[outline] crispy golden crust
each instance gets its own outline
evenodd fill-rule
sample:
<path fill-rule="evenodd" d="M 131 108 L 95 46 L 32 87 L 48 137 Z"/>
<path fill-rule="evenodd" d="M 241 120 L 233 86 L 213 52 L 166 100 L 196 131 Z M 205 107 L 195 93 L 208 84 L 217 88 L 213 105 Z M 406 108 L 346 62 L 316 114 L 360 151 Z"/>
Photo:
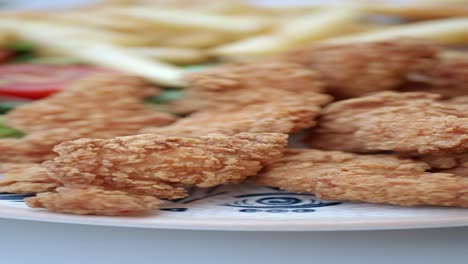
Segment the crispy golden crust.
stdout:
<path fill-rule="evenodd" d="M 359 98 L 336 102 L 330 105 L 323 110 L 318 127 L 311 133 L 307 142 L 314 148 L 355 152 L 397 151 L 403 153 L 426 154 L 442 154 L 461 153 L 468 150 L 468 106 L 446 103 L 436 100 L 440 97 L 436 94 L 422 93 L 410 93 L 382 92 L 377 94 Z"/>
<path fill-rule="evenodd" d="M 6 114 L 5 119 L 6 124 L 27 133 L 57 128 L 71 127 L 75 128 L 92 126 L 92 129 L 102 130 L 110 127 L 114 130 L 121 130 L 118 134 L 130 134 L 146 125 L 165 125 L 174 121 L 174 117 L 165 113 L 156 112 L 147 107 L 143 103 L 144 98 L 155 94 L 159 91 L 138 77 L 128 76 L 120 76 L 113 74 L 99 74 L 76 82 L 62 91 L 44 99 L 20 106 Z"/>
<path fill-rule="evenodd" d="M 461 153 L 463 154 L 449 155 L 426 155 L 416 158 L 419 160 L 423 161 L 427 163 L 431 166 L 433 171 L 439 172 L 450 173 L 455 175 L 464 177 L 468 177 L 468 153 Z"/>
<path fill-rule="evenodd" d="M 5 120 L 8 125 L 28 133 L 25 137 L 18 139 L 0 139 L 0 162 L 36 162 L 41 162 L 55 156 L 52 150 L 53 146 L 61 142 L 85 137 L 106 138 L 135 134 L 145 126 L 159 126 L 168 124 L 174 121 L 174 117 L 168 114 L 153 111 L 143 105 L 142 99 L 147 96 L 158 92 L 138 78 L 129 76 L 97 75 L 78 82 L 66 89 L 50 97 L 17 108 L 11 111 L 6 115 Z"/>
<path fill-rule="evenodd" d="M 8 164 L 2 168 L 1 174 L 5 177 L 0 180 L 0 192 L 15 193 L 37 193 L 50 191 L 56 188 L 61 186 L 61 183 L 52 178 L 48 176 L 46 169 L 40 166 L 40 164 L 30 163 L 23 164 Z"/>
<path fill-rule="evenodd" d="M 70 214 L 93 215 L 107 215 L 111 216 L 122 215 L 139 215 L 148 213 L 160 203 L 159 199 L 149 196 L 139 196 L 120 191 L 107 191 L 96 188 L 81 189 L 66 188 L 62 187 L 57 189 L 57 192 L 49 192 L 37 194 L 36 196 L 25 199 L 27 205 L 34 208 L 46 208 L 51 211 Z"/>
<path fill-rule="evenodd" d="M 445 58 L 433 63 L 430 68 L 425 68 L 413 71 L 408 74 L 408 78 L 409 82 L 402 89 L 402 91 L 423 91 L 440 94 L 444 97 L 450 98 L 452 97 L 468 95 L 468 56 L 461 56 Z"/>
<path fill-rule="evenodd" d="M 314 126 L 316 123 L 315 119 L 319 114 L 321 110 L 321 106 L 331 100 L 329 96 L 321 94 L 315 94 L 305 98 L 299 97 L 295 95 L 292 97 L 284 97 L 277 101 L 266 103 L 225 107 L 198 112 L 191 115 L 165 127 L 147 128 L 143 129 L 141 133 L 151 133 L 168 136 L 180 136 L 195 137 L 204 136 L 213 133 L 232 135 L 242 132 L 293 133 L 306 128 Z"/>
<path fill-rule="evenodd" d="M 287 135 L 271 133 L 241 133 L 233 136 L 211 135 L 205 136 L 198 139 L 190 138 L 167 137 L 151 134 L 147 134 L 109 139 L 81 139 L 61 144 L 53 148 L 60 156 L 43 164 L 51 176 L 60 181 L 67 187 L 83 188 L 97 187 L 109 190 L 120 190 L 139 195 L 148 195 L 160 198 L 168 198 L 172 199 L 184 197 L 186 193 L 183 187 L 193 185 L 201 187 L 208 187 L 226 183 L 235 183 L 243 181 L 246 177 L 254 175 L 264 166 L 271 163 L 282 155 L 283 149 L 287 143 Z"/>
<path fill-rule="evenodd" d="M 405 159 L 390 155 L 362 155 L 333 151 L 326 151 L 307 149 L 288 150 L 285 156 L 273 164 L 268 166 L 252 179 L 256 184 L 282 188 L 289 191 L 314 193 L 319 197 L 324 199 L 376 203 L 384 203 L 410 206 L 419 205 L 431 205 L 468 207 L 468 178 L 455 176 L 447 173 L 430 173 L 425 171 L 430 168 L 428 164 L 409 159 Z"/>
<path fill-rule="evenodd" d="M 281 100 L 283 97 L 292 95 L 310 93 L 312 94 L 323 91 L 324 85 L 319 74 L 300 65 L 293 63 L 278 61 L 266 61 L 262 62 L 245 62 L 233 63 L 216 67 L 202 72 L 189 74 L 186 77 L 189 86 L 186 90 L 187 98 L 173 103 L 169 106 L 171 110 L 178 113 L 187 113 L 197 110 L 201 110 L 228 105 L 244 106 L 252 104 L 262 103 Z"/>
<path fill-rule="evenodd" d="M 310 69 L 318 71 L 322 74 L 327 85 L 327 92 L 338 98 L 345 98 L 358 97 L 372 92 L 395 89 L 405 81 L 407 73 L 421 68 L 423 69 L 432 63 L 439 49 L 438 46 L 425 40 L 397 39 L 397 40 L 363 43 L 358 43 L 338 45 L 321 45 L 290 52 L 282 56 L 281 59 L 298 63 L 303 65 Z"/>

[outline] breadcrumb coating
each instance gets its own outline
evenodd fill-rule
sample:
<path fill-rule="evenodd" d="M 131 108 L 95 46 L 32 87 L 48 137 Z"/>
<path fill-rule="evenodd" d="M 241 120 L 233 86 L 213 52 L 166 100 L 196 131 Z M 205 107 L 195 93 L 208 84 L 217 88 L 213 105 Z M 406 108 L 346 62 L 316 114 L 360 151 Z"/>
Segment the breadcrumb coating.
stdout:
<path fill-rule="evenodd" d="M 406 76 L 408 72 L 426 68 L 434 61 L 439 49 L 437 45 L 424 40 L 402 39 L 396 39 L 387 41 L 332 45 L 317 45 L 299 50 L 292 51 L 285 54 L 280 59 L 299 63 L 310 69 L 317 71 L 322 74 L 326 85 L 326 91 L 336 97 L 341 99 L 357 97 L 374 92 L 395 89 L 406 81 Z"/>
<path fill-rule="evenodd" d="M 186 89 L 187 98 L 175 102 L 170 105 L 171 110 L 178 113 L 189 113 L 195 110 L 201 110 L 219 107 L 229 105 L 243 106 L 274 101 L 279 101 L 286 96 L 311 94 L 311 96 L 324 90 L 324 83 L 321 79 L 321 75 L 298 64 L 276 60 L 277 61 L 247 62 L 238 62 L 215 67 L 205 71 L 189 74 L 185 77 L 189 85 Z"/>
<path fill-rule="evenodd" d="M 24 138 L 10 138 L 0 139 L 0 162 L 27 163 L 39 163 L 55 156 L 52 150 L 53 146 L 64 141 L 72 140 L 84 137 L 107 138 L 136 134 L 142 128 L 148 126 L 160 126 L 168 124 L 175 120 L 174 116 L 164 113 L 156 112 L 144 106 L 142 99 L 147 96 L 157 92 L 139 78 L 128 76 L 104 75 L 97 75 L 79 81 L 60 92 L 51 96 L 17 108 L 7 113 L 5 120 L 8 125 L 28 133 Z"/>
<path fill-rule="evenodd" d="M 464 105 L 440 102 L 439 95 L 427 93 L 410 93 L 383 92 L 372 95 L 336 102 L 323 109 L 318 127 L 309 136 L 307 142 L 314 148 L 333 150 L 340 150 L 361 153 L 383 151 L 394 151 L 402 153 L 425 154 L 443 154 L 462 153 L 468 150 L 468 107 Z"/>
<path fill-rule="evenodd" d="M 461 56 L 442 58 L 430 65 L 430 67 L 421 69 L 408 73 L 408 83 L 400 90 L 405 91 L 422 91 L 440 94 L 444 97 L 448 98 L 460 96 L 468 95 L 468 56 Z"/>
<path fill-rule="evenodd" d="M 25 163 L 23 164 L 7 164 L 3 166 L 1 173 L 4 177 L 0 179 L 0 192 L 13 193 L 37 193 L 51 191 L 56 188 L 61 186 L 61 183 L 50 177 L 49 177 L 46 169 L 40 166 L 40 164 L 30 163 Z"/>
<path fill-rule="evenodd" d="M 410 206 L 425 205 L 468 207 L 468 178 L 455 176 L 448 173 L 430 173 L 425 171 L 431 167 L 427 164 L 409 159 L 405 159 L 390 155 L 361 155 L 335 151 L 327 151 L 308 149 L 293 149 L 287 151 L 284 157 L 263 169 L 253 180 L 256 184 L 277 187 L 290 191 L 302 193 L 307 192 L 313 193 L 322 199 L 333 200 L 391 204 Z"/>
<path fill-rule="evenodd" d="M 81 189 L 77 189 L 61 187 L 57 189 L 57 192 L 52 192 L 40 193 L 33 197 L 25 199 L 27 205 L 34 208 L 46 208 L 51 211 L 70 214 L 89 215 L 106 215 L 110 216 L 125 215 L 136 215 L 147 214 L 161 202 L 156 198 L 149 196 L 141 196 L 119 191 L 108 191 L 96 188 Z"/>
<path fill-rule="evenodd" d="M 293 97 L 284 97 L 280 100 L 266 103 L 253 104 L 245 106 L 239 105 L 227 106 L 195 113 L 172 124 L 164 127 L 146 128 L 142 130 L 142 133 L 151 133 L 168 136 L 177 136 L 196 137 L 203 136 L 214 133 L 229 135 L 233 135 L 242 132 L 293 133 L 314 126 L 316 123 L 315 118 L 320 114 L 321 106 L 332 100 L 329 96 L 321 94 L 315 94 L 305 98 L 294 95 Z"/>
<path fill-rule="evenodd" d="M 233 136 L 211 135 L 195 138 L 166 137 L 152 134 L 146 134 L 108 139 L 80 139 L 60 144 L 53 149 L 60 155 L 42 164 L 52 177 L 63 183 L 65 187 L 80 188 L 98 187 L 107 190 L 120 190 L 137 195 L 145 195 L 173 199 L 186 197 L 185 186 L 209 187 L 226 183 L 237 183 L 243 181 L 246 177 L 254 175 L 264 166 L 281 157 L 283 150 L 287 143 L 287 135 L 275 133 L 241 133 Z"/>
<path fill-rule="evenodd" d="M 425 155 L 417 158 L 427 163 L 432 167 L 432 171 L 448 173 L 451 173 L 455 175 L 464 177 L 468 177 L 468 153 L 461 153 L 463 154 L 449 155 Z"/>
<path fill-rule="evenodd" d="M 51 129 L 68 127 L 75 128 L 82 128 L 91 126 L 90 130 L 106 130 L 119 131 L 114 134 L 126 135 L 136 131 L 146 125 L 165 125 L 175 121 L 174 117 L 166 113 L 157 112 L 144 105 L 143 99 L 147 97 L 158 93 L 158 89 L 151 86 L 139 77 L 110 74 L 97 74 L 71 84 L 60 92 L 38 101 L 19 106 L 5 115 L 5 124 L 27 133 L 42 131 Z"/>

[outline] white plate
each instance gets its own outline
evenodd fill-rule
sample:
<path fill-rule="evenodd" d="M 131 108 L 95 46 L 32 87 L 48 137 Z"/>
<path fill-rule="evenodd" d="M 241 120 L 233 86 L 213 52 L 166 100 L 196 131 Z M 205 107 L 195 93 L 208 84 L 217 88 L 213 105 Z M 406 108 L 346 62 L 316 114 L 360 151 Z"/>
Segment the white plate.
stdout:
<path fill-rule="evenodd" d="M 169 229 L 213 230 L 278 231 L 294 230 L 299 231 L 352 230 L 373 230 L 442 227 L 468 226 L 468 210 L 459 208 L 425 207 L 405 207 L 356 203 L 342 203 L 320 200 L 311 195 L 296 194 L 269 188 L 258 187 L 249 185 L 238 185 L 234 186 L 224 186 L 207 189 L 193 189 L 191 197 L 175 202 L 166 202 L 160 210 L 156 210 L 152 215 L 143 217 L 113 217 L 68 215 L 48 212 L 44 210 L 28 208 L 23 201 L 24 196 L 0 194 L 0 218 L 18 219 L 51 222 L 95 225 Z"/>

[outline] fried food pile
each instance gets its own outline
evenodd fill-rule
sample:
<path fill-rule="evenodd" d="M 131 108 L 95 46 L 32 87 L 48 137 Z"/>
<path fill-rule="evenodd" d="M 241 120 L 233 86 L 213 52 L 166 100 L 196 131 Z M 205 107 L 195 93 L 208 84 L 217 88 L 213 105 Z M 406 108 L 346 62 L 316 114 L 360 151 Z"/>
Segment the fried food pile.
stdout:
<path fill-rule="evenodd" d="M 414 206 L 423 205 L 468 207 L 468 56 L 447 56 L 447 50 L 426 40 L 396 39 L 387 41 L 346 44 L 321 44 L 257 62 L 237 62 L 186 75 L 186 98 L 166 104 L 173 114 L 157 112 L 143 105 L 143 99 L 158 91 L 143 80 L 129 76 L 100 75 L 80 82 L 48 98 L 12 110 L 6 117 L 7 124 L 26 133 L 22 139 L 0 139 L 0 162 L 5 163 L 0 169 L 6 177 L 0 181 L 0 191 L 18 193 L 39 193 L 25 200 L 29 206 L 64 213 L 106 215 L 131 215 L 148 213 L 165 199 L 186 198 L 188 186 L 206 187 L 246 181 L 299 193 L 308 192 L 324 199 Z M 288 135 L 297 138 L 298 131 L 303 137 L 304 149 L 288 148 Z"/>

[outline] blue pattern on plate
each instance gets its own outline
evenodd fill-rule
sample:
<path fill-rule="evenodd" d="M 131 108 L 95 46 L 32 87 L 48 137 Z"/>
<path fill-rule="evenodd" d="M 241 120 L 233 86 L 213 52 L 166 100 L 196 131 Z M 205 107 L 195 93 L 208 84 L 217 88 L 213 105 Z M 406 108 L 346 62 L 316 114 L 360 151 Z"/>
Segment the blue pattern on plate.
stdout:
<path fill-rule="evenodd" d="M 250 213 L 260 212 L 277 213 L 287 213 L 285 212 L 303 213 L 314 212 L 315 210 L 310 208 L 330 206 L 340 204 L 340 202 L 336 202 L 322 201 L 311 195 L 282 192 L 270 192 L 266 193 L 258 193 L 234 196 L 238 199 L 221 205 L 240 208 L 239 212 Z"/>

